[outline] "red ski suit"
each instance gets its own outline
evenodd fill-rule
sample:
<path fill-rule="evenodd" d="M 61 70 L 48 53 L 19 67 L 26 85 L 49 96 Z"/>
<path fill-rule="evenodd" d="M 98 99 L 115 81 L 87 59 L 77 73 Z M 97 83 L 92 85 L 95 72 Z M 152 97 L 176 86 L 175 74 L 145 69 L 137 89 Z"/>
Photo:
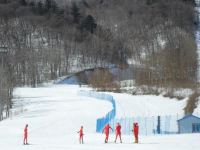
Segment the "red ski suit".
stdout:
<path fill-rule="evenodd" d="M 120 139 L 120 142 L 122 142 L 121 137 L 121 125 L 119 124 L 118 123 L 115 130 L 116 134 L 115 142 L 116 142 L 118 135 Z"/>
<path fill-rule="evenodd" d="M 28 125 L 26 125 L 24 129 L 24 144 L 27 144 L 28 140 Z"/>
<path fill-rule="evenodd" d="M 108 123 L 104 128 L 103 131 L 104 132 L 106 136 L 105 143 L 109 142 L 108 141 L 109 135 L 109 129 L 113 130 Z"/>
<path fill-rule="evenodd" d="M 83 131 L 83 127 L 80 127 L 82 128 L 78 131 L 79 135 L 79 143 L 81 144 L 82 143 L 83 145 L 83 134 L 84 136 Z"/>
<path fill-rule="evenodd" d="M 134 130 L 133 128 L 135 139 L 135 143 L 138 143 L 138 139 L 139 127 L 137 123 L 134 123 Z"/>

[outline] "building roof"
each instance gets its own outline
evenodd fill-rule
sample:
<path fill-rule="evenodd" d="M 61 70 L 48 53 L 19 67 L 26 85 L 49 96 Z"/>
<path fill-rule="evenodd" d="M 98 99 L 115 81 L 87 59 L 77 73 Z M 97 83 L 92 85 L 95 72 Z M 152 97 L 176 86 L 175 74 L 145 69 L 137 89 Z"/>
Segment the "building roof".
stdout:
<path fill-rule="evenodd" d="M 180 119 L 176 121 L 178 121 L 178 122 L 182 120 L 186 119 L 190 117 L 192 117 L 196 118 L 200 120 L 200 118 L 191 114 L 189 114 Z"/>

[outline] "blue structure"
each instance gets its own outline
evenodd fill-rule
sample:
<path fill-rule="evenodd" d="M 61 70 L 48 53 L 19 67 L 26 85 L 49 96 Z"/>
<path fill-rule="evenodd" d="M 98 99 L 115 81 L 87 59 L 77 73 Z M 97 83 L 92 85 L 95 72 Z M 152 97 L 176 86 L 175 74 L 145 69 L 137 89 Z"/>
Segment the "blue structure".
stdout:
<path fill-rule="evenodd" d="M 72 75 L 68 76 L 65 78 L 55 83 L 58 84 L 65 84 L 74 85 L 78 85 L 78 79 L 75 75 Z"/>
<path fill-rule="evenodd" d="M 101 93 L 90 91 L 79 91 L 78 95 L 82 96 L 86 96 L 95 98 L 100 100 L 107 101 L 111 103 L 113 108 L 112 109 L 111 111 L 107 113 L 104 117 L 100 118 L 97 119 L 96 126 L 96 132 L 97 132 L 101 133 L 105 125 L 111 121 L 111 120 L 115 118 L 116 114 L 116 109 L 115 98 L 114 100 L 113 96 L 109 95 L 110 94 Z"/>
<path fill-rule="evenodd" d="M 200 133 L 200 118 L 195 116 L 191 114 L 187 115 L 181 119 L 178 120 L 178 132 L 181 133 Z"/>

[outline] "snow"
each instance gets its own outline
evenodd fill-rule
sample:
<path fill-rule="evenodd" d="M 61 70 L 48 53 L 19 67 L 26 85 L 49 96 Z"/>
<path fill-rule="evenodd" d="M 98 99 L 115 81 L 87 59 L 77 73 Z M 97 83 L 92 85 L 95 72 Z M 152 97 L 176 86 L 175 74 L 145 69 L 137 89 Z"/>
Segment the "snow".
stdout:
<path fill-rule="evenodd" d="M 14 97 L 21 99 L 20 104 L 17 98 L 15 106 L 19 107 L 23 107 L 27 112 L 18 116 L 17 115 L 18 120 L 24 124 L 24 121 L 36 124 L 55 124 L 55 126 L 60 127 L 64 126 L 69 127 L 67 130 L 73 132 L 75 132 L 71 129 L 78 129 L 81 124 L 87 126 L 90 132 L 95 132 L 96 118 L 103 116 L 112 109 L 112 105 L 110 103 L 106 103 L 93 98 L 81 97 L 77 96 L 77 92 L 79 88 L 78 86 L 55 85 L 50 87 L 32 88 L 17 88 L 14 93 Z M 59 127 L 56 132 L 51 134 L 57 134 L 60 129 Z M 91 120 L 88 124 L 86 120 Z M 66 122 L 62 122 L 62 121 L 66 119 Z M 104 108 L 102 109 L 96 109 L 98 108 Z M 11 118 L 14 119 L 15 117 Z"/>
<path fill-rule="evenodd" d="M 183 114 L 184 112 L 184 110 L 183 110 L 186 104 L 187 99 L 182 100 L 178 101 L 177 99 L 172 99 L 161 96 L 149 95 L 136 95 L 134 96 L 126 94 L 121 94 L 111 93 L 109 94 L 113 95 L 116 101 L 116 105 L 117 113 L 116 117 L 118 118 L 129 117 L 148 116 L 155 116 L 162 115 L 160 116 L 168 115 L 172 115 Z"/>
<path fill-rule="evenodd" d="M 140 144 L 133 144 L 133 139 L 132 135 L 123 135 L 123 144 L 114 144 L 114 133 L 110 137 L 110 143 L 104 145 L 104 135 L 95 133 L 96 119 L 103 116 L 112 109 L 112 105 L 110 103 L 93 98 L 77 96 L 78 90 L 92 90 L 85 87 L 81 88 L 74 85 L 48 85 L 48 86 L 36 88 L 16 88 L 14 92 L 14 109 L 12 110 L 13 114 L 10 118 L 0 122 L 0 148 L 3 150 L 62 150 L 66 149 L 75 150 L 93 150 L 97 149 L 112 150 L 132 149 L 137 150 L 144 150 L 146 149 L 151 150 L 161 149 L 186 150 L 190 149 L 195 150 L 199 149 L 200 145 L 199 138 L 200 140 L 200 134 L 171 135 L 159 136 L 140 136 Z M 125 116 L 140 115 L 166 114 L 171 113 L 181 112 L 185 104 L 185 100 L 181 101 L 177 101 L 174 99 L 168 99 L 161 96 L 131 96 L 127 94 L 122 94 L 110 93 L 115 97 L 117 106 L 117 117 Z M 23 130 L 26 123 L 29 123 L 29 139 L 30 145 L 25 146 L 22 144 L 23 140 Z M 85 136 L 84 135 L 85 144 L 81 146 L 78 142 L 78 136 L 77 132 L 82 124 L 83 125 Z M 14 112 L 19 111 L 18 114 Z"/>

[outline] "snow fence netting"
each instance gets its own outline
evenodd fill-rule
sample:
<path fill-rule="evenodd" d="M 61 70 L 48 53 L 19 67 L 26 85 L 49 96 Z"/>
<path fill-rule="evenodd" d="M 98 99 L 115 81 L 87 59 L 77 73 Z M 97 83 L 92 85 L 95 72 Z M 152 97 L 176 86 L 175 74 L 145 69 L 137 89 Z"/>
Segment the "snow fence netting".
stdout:
<path fill-rule="evenodd" d="M 107 123 L 111 122 L 111 120 L 115 118 L 116 114 L 116 106 L 115 101 L 113 97 L 114 96 L 112 96 L 108 94 L 98 92 L 90 91 L 80 91 L 79 90 L 78 95 L 83 96 L 85 96 L 95 98 L 101 100 L 107 101 L 111 103 L 113 108 L 112 109 L 111 111 L 107 113 L 104 117 L 98 118 L 96 124 L 96 132 L 102 132 L 102 131 L 104 127 Z"/>

